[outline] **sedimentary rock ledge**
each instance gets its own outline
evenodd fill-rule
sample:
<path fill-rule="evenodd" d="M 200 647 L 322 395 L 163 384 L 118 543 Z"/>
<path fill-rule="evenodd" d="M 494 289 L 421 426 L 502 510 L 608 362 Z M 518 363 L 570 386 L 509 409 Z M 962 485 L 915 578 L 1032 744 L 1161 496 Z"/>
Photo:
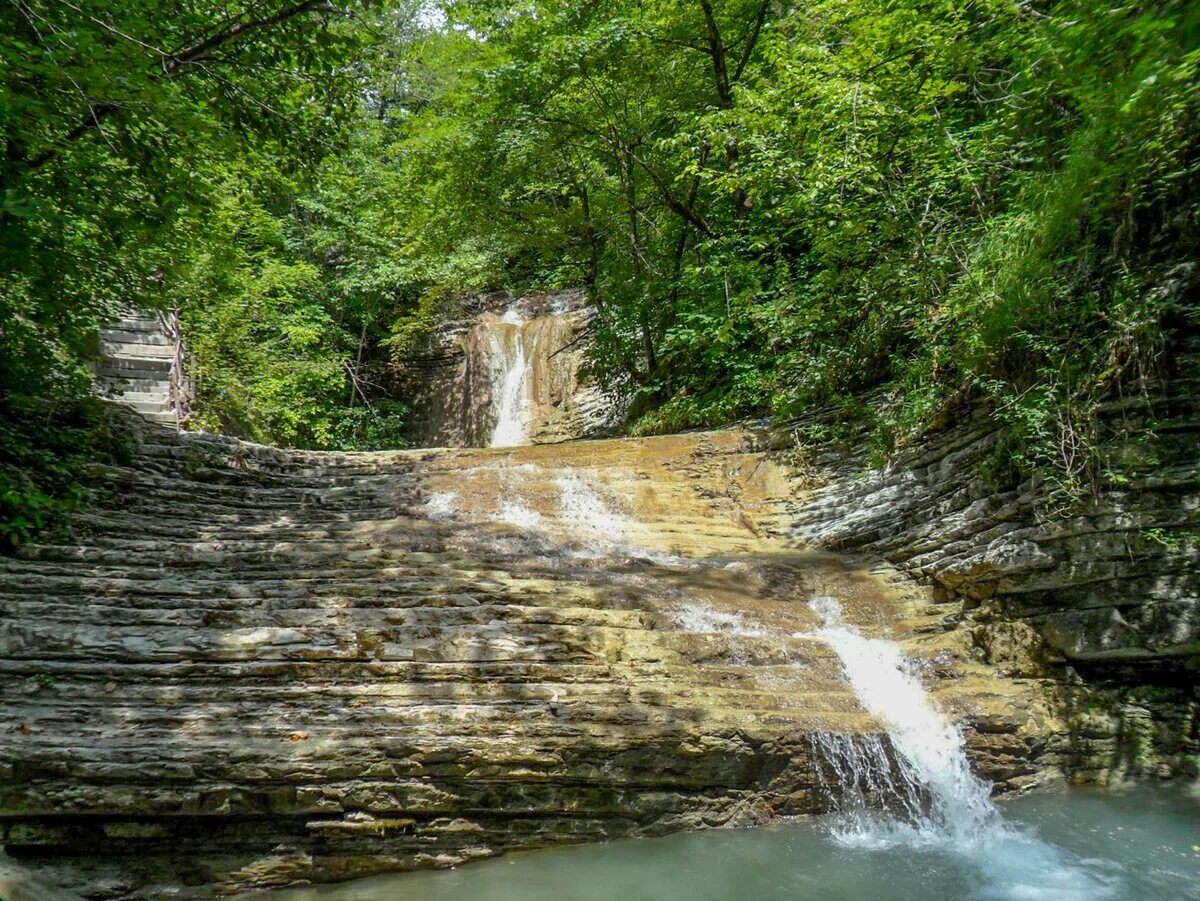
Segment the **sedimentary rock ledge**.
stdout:
<path fill-rule="evenodd" d="M 814 781 L 811 735 L 880 731 L 855 701 L 827 647 L 792 635 L 815 623 L 804 601 L 815 594 L 839 594 L 865 627 L 910 639 L 912 653 L 927 658 L 940 703 L 968 724 L 978 765 L 1006 788 L 1026 785 L 1054 754 L 1055 723 L 1039 714 L 1038 682 L 1004 682 L 971 660 L 966 635 L 946 629 L 954 605 L 936 605 L 890 571 L 868 572 L 846 562 L 811 557 L 771 537 L 788 499 L 780 473 L 737 433 L 493 452 L 449 451 L 344 455 L 291 453 L 150 427 L 132 465 L 98 471 L 98 501 L 78 517 L 71 539 L 28 547 L 18 558 L 0 561 L 0 660 L 4 697 L 0 725 L 0 828 L 7 851 L 57 884 L 93 897 L 203 896 L 416 867 L 446 866 L 516 848 L 728 824 L 746 824 L 825 808 L 828 799 Z M 702 564 L 674 559 L 681 552 L 710 559 Z"/>

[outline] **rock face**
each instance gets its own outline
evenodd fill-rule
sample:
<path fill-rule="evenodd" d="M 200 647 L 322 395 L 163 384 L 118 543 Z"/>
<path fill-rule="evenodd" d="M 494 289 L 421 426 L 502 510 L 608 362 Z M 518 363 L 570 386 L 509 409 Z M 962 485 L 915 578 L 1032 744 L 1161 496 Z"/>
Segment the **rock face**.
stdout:
<path fill-rule="evenodd" d="M 1110 462 L 1094 493 L 1083 502 L 1057 500 L 1052 486 L 1034 480 L 998 491 L 988 471 L 1002 433 L 998 424 L 978 415 L 896 456 L 886 468 L 870 468 L 861 453 L 840 453 L 827 448 L 803 454 L 814 488 L 799 496 L 793 535 L 816 546 L 881 557 L 911 576 L 932 585 L 938 597 L 971 611 L 964 623 L 991 662 L 1026 673 L 1037 660 L 1062 674 L 1062 707 L 1073 725 L 1074 771 L 1080 778 L 1106 780 L 1132 776 L 1200 774 L 1200 704 L 1195 689 L 1200 657 L 1200 411 L 1195 391 L 1200 382 L 1200 348 L 1195 339 L 1181 351 L 1177 376 L 1143 397 L 1112 403 L 1103 411 L 1109 442 L 1103 451 Z"/>
<path fill-rule="evenodd" d="M 16 864 L 6 855 L 0 852 L 0 897 L 8 901 L 80 901 L 79 896 L 63 890 L 35 876 L 26 869 Z"/>
<path fill-rule="evenodd" d="M 1200 652 L 1200 623 L 1197 574 L 1200 557 L 1192 530 L 1200 520 L 1200 462 L 1180 460 L 1107 490 L 1063 518 L 1046 511 L 1044 486 L 1028 483 L 1010 491 L 992 494 L 981 471 L 998 439 L 998 430 L 985 421 L 976 421 L 943 435 L 914 454 L 901 456 L 885 470 L 844 471 L 803 501 L 794 534 L 820 546 L 877 553 L 917 576 L 933 581 L 945 595 L 965 598 L 1036 627 L 1056 656 L 1077 664 L 1118 662 L 1146 669 L 1191 668 Z"/>
<path fill-rule="evenodd" d="M 620 422 L 624 404 L 581 377 L 592 312 L 579 290 L 517 298 L 506 294 L 485 295 L 463 303 L 462 317 L 449 319 L 405 363 L 404 393 L 413 400 L 408 434 L 415 445 L 433 447 L 475 447 L 502 444 L 548 443 L 609 433 Z"/>
<path fill-rule="evenodd" d="M 808 554 L 770 536 L 784 517 L 782 474 L 737 433 L 487 451 L 326 454 L 286 452 L 145 425 L 144 442 L 131 465 L 97 471 L 100 494 L 69 540 L 27 547 L 19 558 L 0 561 L 0 835 L 7 852 L 54 884 L 94 897 L 192 897 L 407 868 L 450 865 L 515 848 L 762 820 L 826 807 L 814 778 L 814 735 L 881 733 L 851 693 L 829 648 L 792 634 L 815 626 L 806 598 L 835 593 L 864 630 L 894 636 L 925 666 L 937 702 L 965 725 L 976 765 L 1003 788 L 1023 787 L 1054 770 L 1069 749 L 1037 679 L 1007 680 L 974 658 L 968 633 L 951 627 L 961 607 L 934 603 L 893 570 Z M 711 562 L 681 563 L 671 555 L 690 550 Z"/>

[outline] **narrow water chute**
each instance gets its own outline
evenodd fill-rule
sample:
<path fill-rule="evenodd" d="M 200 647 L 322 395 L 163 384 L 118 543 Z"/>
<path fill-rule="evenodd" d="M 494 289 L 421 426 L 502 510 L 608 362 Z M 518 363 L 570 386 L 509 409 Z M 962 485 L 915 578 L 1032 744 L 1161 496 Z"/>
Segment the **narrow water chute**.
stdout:
<path fill-rule="evenodd" d="M 491 329 L 489 336 L 489 369 L 491 377 L 495 411 L 495 421 L 490 442 L 491 447 L 508 447 L 528 444 L 531 408 L 533 401 L 531 394 L 531 371 L 537 348 L 527 348 L 527 341 L 536 341 L 536 333 L 527 336 L 529 322 L 513 307 Z"/>
<path fill-rule="evenodd" d="M 843 621 L 841 605 L 833 597 L 818 597 L 809 604 L 822 620 L 821 628 L 795 637 L 817 639 L 833 649 L 860 704 L 885 727 L 887 741 L 878 736 L 815 736 L 813 746 L 819 772 L 829 781 L 839 814 L 832 821 L 831 837 L 847 847 L 874 850 L 902 847 L 933 850 L 957 856 L 980 875 L 982 882 L 980 898 L 1094 901 L 1114 895 L 1119 877 L 1100 873 L 1031 833 L 1006 823 L 990 796 L 991 786 L 971 772 L 962 732 L 935 709 L 910 661 L 895 642 L 869 638 Z M 872 808 L 871 800 L 888 805 L 886 814 Z"/>

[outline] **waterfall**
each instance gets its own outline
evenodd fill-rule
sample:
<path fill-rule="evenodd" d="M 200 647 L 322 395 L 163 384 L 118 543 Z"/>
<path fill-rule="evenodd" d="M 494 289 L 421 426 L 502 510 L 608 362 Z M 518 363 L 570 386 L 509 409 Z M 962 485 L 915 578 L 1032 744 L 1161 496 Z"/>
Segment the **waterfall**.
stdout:
<path fill-rule="evenodd" d="M 884 724 L 898 759 L 884 767 L 879 765 L 877 748 L 862 765 L 883 772 L 896 772 L 888 794 L 903 801 L 909 817 L 918 812 L 918 790 L 927 795 L 922 818 L 913 825 L 917 829 L 963 842 L 995 826 L 999 814 L 990 799 L 990 786 L 971 773 L 961 732 L 934 709 L 924 689 L 898 645 L 890 641 L 867 638 L 841 620 L 841 605 L 832 597 L 820 597 L 809 604 L 823 620 L 823 627 L 811 634 L 828 645 L 837 654 L 850 685 L 863 707 Z M 842 760 L 853 764 L 843 749 Z M 869 775 L 866 782 L 881 781 Z M 860 830 L 860 839 L 868 836 Z"/>
<path fill-rule="evenodd" d="M 1087 870 L 1063 851 L 1006 823 L 990 797 L 990 785 L 971 773 L 962 733 L 936 710 L 908 659 L 895 642 L 868 638 L 842 620 L 841 605 L 832 597 L 814 598 L 809 604 L 822 620 L 822 628 L 795 636 L 822 641 L 834 651 L 860 704 L 885 726 L 888 742 L 877 736 L 820 735 L 812 742 L 818 773 L 831 792 L 840 815 L 833 820 L 832 837 L 842 845 L 860 848 L 932 848 L 959 856 L 982 876 L 987 887 L 982 897 L 1010 899 L 1053 898 L 1059 901 L 1100 899 L 1112 895 L 1113 886 Z M 872 801 L 890 807 L 888 815 L 871 811 Z"/>
<path fill-rule="evenodd" d="M 581 290 L 519 296 L 494 294 L 462 299 L 450 305 L 463 316 L 449 319 L 412 349 L 402 368 L 403 389 L 412 401 L 407 433 L 414 445 L 436 447 L 507 447 L 559 442 L 581 437 L 595 437 L 612 429 L 623 419 L 627 399 L 621 391 L 611 391 L 586 375 L 586 364 L 594 313 Z"/>
<path fill-rule="evenodd" d="M 490 442 L 491 447 L 507 447 L 527 444 L 532 402 L 530 378 L 534 353 L 527 354 L 525 328 L 527 322 L 514 307 L 506 312 L 489 334 L 491 359 L 490 363 L 495 409 L 495 423 Z"/>

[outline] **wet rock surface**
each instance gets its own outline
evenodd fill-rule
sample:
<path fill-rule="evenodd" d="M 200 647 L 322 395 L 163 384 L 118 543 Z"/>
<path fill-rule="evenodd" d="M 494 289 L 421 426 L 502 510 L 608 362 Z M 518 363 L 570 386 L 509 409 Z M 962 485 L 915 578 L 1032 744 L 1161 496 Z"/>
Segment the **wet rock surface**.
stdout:
<path fill-rule="evenodd" d="M 405 396 L 413 399 L 407 430 L 412 444 L 430 447 L 484 447 L 492 445 L 498 419 L 503 416 L 505 387 L 520 394 L 521 437 L 503 444 L 550 443 L 615 433 L 619 426 L 626 406 L 618 396 L 608 394 L 583 376 L 585 357 L 595 311 L 587 305 L 583 291 L 574 290 L 516 297 L 502 292 L 460 300 L 457 311 L 403 360 Z M 516 364 L 525 370 L 520 373 L 510 371 Z"/>
<path fill-rule="evenodd" d="M 881 558 L 931 588 L 939 602 L 958 606 L 966 614 L 962 621 L 989 662 L 1010 674 L 1052 673 L 1062 685 L 1055 705 L 1069 721 L 1073 737 L 1067 766 L 1076 778 L 1091 780 L 1200 775 L 1200 541 L 1200 341 L 1178 348 L 1178 371 L 1172 380 L 1148 386 L 1144 395 L 1110 403 L 1099 412 L 1105 444 L 1096 451 L 1108 462 L 1081 497 L 1064 497 L 1056 486 L 1035 479 L 999 488 L 992 472 L 1004 433 L 999 423 L 979 413 L 896 454 L 886 467 L 871 467 L 862 451 L 822 447 L 803 450 L 807 489 L 798 494 L 792 536 L 818 547 Z"/>
<path fill-rule="evenodd" d="M 813 735 L 880 733 L 856 701 L 828 647 L 793 635 L 814 627 L 808 598 L 835 593 L 863 631 L 902 639 L 940 706 L 965 725 L 976 768 L 1008 790 L 1053 777 L 1067 747 L 1041 679 L 1002 679 L 979 659 L 954 603 L 938 603 L 892 567 L 808 553 L 778 536 L 787 522 L 788 481 L 745 436 L 735 432 L 511 450 L 327 454 L 287 452 L 148 426 L 133 464 L 98 471 L 98 502 L 78 517 L 71 539 L 27 547 L 19 558 L 0 561 L 0 834 L 9 853 L 49 882 L 94 897 L 194 897 L 418 867 L 447 866 L 517 848 L 733 824 L 825 809 L 814 779 Z"/>

